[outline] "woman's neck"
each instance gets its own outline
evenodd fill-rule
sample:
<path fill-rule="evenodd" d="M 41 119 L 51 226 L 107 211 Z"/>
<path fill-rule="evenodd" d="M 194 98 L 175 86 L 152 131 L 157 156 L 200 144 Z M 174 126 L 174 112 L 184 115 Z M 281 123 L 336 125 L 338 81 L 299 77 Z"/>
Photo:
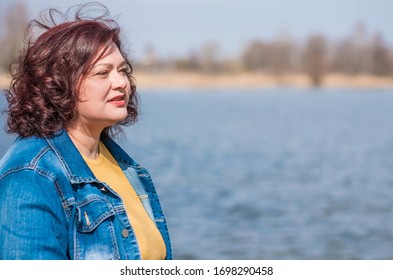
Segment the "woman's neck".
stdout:
<path fill-rule="evenodd" d="M 90 130 L 73 127 L 71 127 L 66 130 L 72 141 L 80 153 L 84 156 L 91 159 L 96 159 L 99 155 L 99 151 L 98 146 L 99 144 L 101 131 L 97 131 L 95 132 Z"/>

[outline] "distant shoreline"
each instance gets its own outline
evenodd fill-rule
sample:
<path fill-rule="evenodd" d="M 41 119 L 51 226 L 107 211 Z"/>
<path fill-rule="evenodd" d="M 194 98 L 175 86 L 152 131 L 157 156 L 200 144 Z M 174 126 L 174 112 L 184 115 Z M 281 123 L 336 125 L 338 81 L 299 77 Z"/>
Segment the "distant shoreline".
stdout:
<path fill-rule="evenodd" d="M 262 73 L 224 73 L 210 74 L 191 72 L 147 72 L 137 71 L 133 74 L 138 89 L 201 89 L 205 88 L 218 89 L 254 89 L 268 87 L 310 87 L 310 83 L 308 77 L 303 74 L 290 74 L 282 75 L 278 77 L 270 74 Z M 322 87 L 353 88 L 393 88 L 393 77 L 381 77 L 369 75 L 354 75 L 354 76 L 339 74 L 326 74 Z M 0 75 L 0 88 L 5 89 L 9 86 L 10 76 L 4 73 Z"/>
<path fill-rule="evenodd" d="M 1 91 L 8 88 L 10 81 L 10 76 L 8 74 L 2 73 L 0 71 L 0 89 Z"/>
<path fill-rule="evenodd" d="M 255 88 L 274 87 L 301 87 L 305 88 L 310 87 L 310 81 L 306 74 L 292 74 L 282 75 L 278 77 L 271 74 L 261 73 L 251 73 L 217 74 L 207 74 L 191 72 L 163 72 L 159 73 L 149 72 L 135 72 L 134 75 L 137 83 L 137 87 L 141 89 L 151 89 L 202 88 L 237 88 L 242 89 L 247 88 L 251 89 Z M 352 76 L 340 74 L 327 74 L 324 79 L 323 87 L 364 88 L 393 88 L 393 77 L 380 77 L 369 75 L 360 75 Z"/>

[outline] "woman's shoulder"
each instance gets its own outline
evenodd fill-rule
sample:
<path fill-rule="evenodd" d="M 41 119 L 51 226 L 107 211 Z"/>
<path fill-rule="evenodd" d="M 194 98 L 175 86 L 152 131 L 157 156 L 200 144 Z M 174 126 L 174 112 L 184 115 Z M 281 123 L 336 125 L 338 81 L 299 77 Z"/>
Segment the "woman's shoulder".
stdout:
<path fill-rule="evenodd" d="M 12 172 L 16 172 L 26 170 L 32 170 L 41 171 L 45 170 L 49 177 L 51 173 L 50 170 L 46 170 L 45 169 L 44 166 L 48 169 L 49 166 L 53 170 L 56 166 L 58 161 L 56 156 L 47 141 L 43 138 L 33 136 L 31 137 L 21 137 L 16 139 L 15 141 L 4 155 L 0 161 L 0 179 L 8 173 Z"/>

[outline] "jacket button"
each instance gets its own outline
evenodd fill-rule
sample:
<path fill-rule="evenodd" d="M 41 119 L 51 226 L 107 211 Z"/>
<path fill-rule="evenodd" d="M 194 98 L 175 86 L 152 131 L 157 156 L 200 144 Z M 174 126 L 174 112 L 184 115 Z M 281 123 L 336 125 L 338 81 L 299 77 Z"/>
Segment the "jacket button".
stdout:
<path fill-rule="evenodd" d="M 129 231 L 127 229 L 123 229 L 121 233 L 123 238 L 127 238 L 129 235 Z"/>

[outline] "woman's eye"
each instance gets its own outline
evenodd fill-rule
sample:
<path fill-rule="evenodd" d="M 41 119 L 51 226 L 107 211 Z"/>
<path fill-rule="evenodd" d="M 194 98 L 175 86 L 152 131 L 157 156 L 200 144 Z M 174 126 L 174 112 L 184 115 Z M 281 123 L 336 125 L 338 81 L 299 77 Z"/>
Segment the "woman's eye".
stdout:
<path fill-rule="evenodd" d="M 129 75 L 130 73 L 129 69 L 127 68 L 122 68 L 118 71 L 121 73 L 125 75 Z"/>
<path fill-rule="evenodd" d="M 101 71 L 95 74 L 98 76 L 107 76 L 109 72 L 107 71 Z"/>

